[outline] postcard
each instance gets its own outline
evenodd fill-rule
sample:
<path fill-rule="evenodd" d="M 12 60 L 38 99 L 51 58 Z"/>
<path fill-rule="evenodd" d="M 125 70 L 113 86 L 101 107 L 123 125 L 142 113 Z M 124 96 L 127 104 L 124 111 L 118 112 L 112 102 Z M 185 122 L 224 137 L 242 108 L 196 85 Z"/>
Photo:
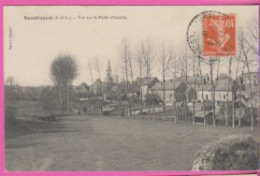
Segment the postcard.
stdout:
<path fill-rule="evenodd" d="M 197 6 L 35 6 L 14 6 L 4 6 L 4 99 L 5 127 L 4 168 L 5 172 L 24 171 L 92 171 L 96 172 L 121 171 L 131 172 L 138 171 L 203 171 L 244 171 L 256 171 L 259 165 L 258 148 L 259 98 L 258 62 L 259 45 L 259 7 L 255 5 Z"/>

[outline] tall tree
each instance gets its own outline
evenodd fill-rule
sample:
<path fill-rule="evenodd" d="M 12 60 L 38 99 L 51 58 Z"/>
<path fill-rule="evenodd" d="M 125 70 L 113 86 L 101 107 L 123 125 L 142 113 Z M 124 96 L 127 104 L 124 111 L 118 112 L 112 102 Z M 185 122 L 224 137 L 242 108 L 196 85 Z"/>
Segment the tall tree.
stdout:
<path fill-rule="evenodd" d="M 159 71 L 162 77 L 162 81 L 163 95 L 163 117 L 164 121 L 166 117 L 165 113 L 166 111 L 166 104 L 165 89 L 165 85 L 166 79 L 169 75 L 171 67 L 172 67 L 172 63 L 173 53 L 171 48 L 166 48 L 166 46 L 162 44 L 161 46 L 160 55 L 158 58 L 159 66 Z"/>
<path fill-rule="evenodd" d="M 243 57 L 241 54 L 242 54 L 241 49 L 238 56 L 239 57 L 235 57 L 236 64 L 235 75 L 235 80 L 239 81 L 238 82 L 238 91 L 240 92 L 238 92 L 240 96 L 239 97 L 239 102 L 243 101 L 242 100 L 242 97 L 241 97 L 243 86 L 241 78 L 239 77 L 239 73 L 241 70 L 241 75 L 245 74 L 244 73 L 245 68 L 245 64 L 242 65 L 242 68 L 240 68 L 240 63 L 242 63 Z M 239 128 L 241 126 L 242 114 L 242 110 L 243 109 L 239 108 L 238 117 L 238 124 Z"/>
<path fill-rule="evenodd" d="M 51 78 L 55 85 L 59 96 L 62 113 L 64 113 L 64 111 L 68 112 L 71 110 L 71 106 L 72 90 L 73 81 L 78 75 L 78 65 L 74 57 L 70 55 L 60 55 L 52 62 L 50 71 L 51 75 Z"/>
<path fill-rule="evenodd" d="M 245 31 L 241 28 L 239 34 L 239 45 L 243 58 L 244 63 L 248 73 L 249 90 L 250 92 L 250 112 L 251 126 L 251 130 L 254 130 L 254 119 L 253 102 L 253 94 L 251 82 L 251 64 L 255 62 L 255 60 L 254 59 L 250 59 L 250 57 L 252 54 L 252 47 L 248 44 L 247 39 L 245 35 Z"/>
<path fill-rule="evenodd" d="M 14 77 L 12 76 L 8 76 L 5 82 L 5 84 L 6 84 L 12 87 L 13 86 L 15 81 L 14 82 Z"/>
<path fill-rule="evenodd" d="M 182 52 L 179 58 L 180 62 L 180 68 L 182 79 L 185 85 L 187 86 L 188 84 L 188 79 L 187 81 L 188 75 L 188 56 L 189 58 L 187 51 L 187 50 L 185 47 L 183 54 Z M 185 89 L 184 92 L 185 90 L 183 102 L 184 108 L 184 116 L 185 124 L 187 124 L 187 118 L 188 114 L 187 109 L 187 92 Z"/>
<path fill-rule="evenodd" d="M 204 122 L 204 126 L 208 125 L 207 124 L 206 115 L 206 107 L 205 103 L 204 90 L 204 82 L 202 72 L 202 63 L 201 65 L 202 61 L 202 59 L 199 55 L 198 57 L 198 66 L 200 78 L 199 86 L 200 86 L 202 94 L 201 94 L 203 106 L 203 117 L 204 121 L 202 122 Z"/>
<path fill-rule="evenodd" d="M 139 86 L 140 94 L 140 113 L 142 116 L 143 112 L 143 94 L 142 87 L 143 81 L 142 83 L 143 77 L 144 61 L 142 55 L 141 50 L 138 50 L 137 52 L 137 56 L 136 56 L 138 67 L 139 79 L 140 81 L 138 82 Z"/>
<path fill-rule="evenodd" d="M 193 83 L 191 84 L 193 84 L 192 99 L 192 124 L 195 124 L 195 119 L 196 107 L 195 102 L 196 98 L 198 79 L 197 81 L 198 75 L 198 61 L 196 57 L 191 57 L 192 61 L 193 68 L 192 66 Z"/>
<path fill-rule="evenodd" d="M 179 104 L 178 106 L 176 96 L 175 92 L 176 90 L 176 86 L 177 70 L 177 66 L 178 68 L 177 64 L 177 60 L 176 57 L 173 57 L 173 79 L 174 95 L 174 111 L 175 115 L 174 113 L 175 119 L 175 120 L 176 125 L 179 121 Z"/>
<path fill-rule="evenodd" d="M 126 88 L 126 95 L 127 107 L 128 115 L 131 116 L 131 107 L 129 95 L 129 63 L 131 58 L 130 45 L 127 39 L 125 37 L 122 42 L 122 46 L 120 52 L 120 56 L 122 64 L 122 71 L 125 79 L 126 85 L 125 90 Z"/>
<path fill-rule="evenodd" d="M 103 85 L 101 79 L 101 65 L 98 58 L 96 58 L 95 61 L 95 69 L 98 75 L 97 88 L 98 89 L 97 94 L 99 98 L 99 103 L 100 107 L 99 105 L 100 111 L 100 117 L 104 116 L 103 115 L 103 104 L 104 98 L 103 89 Z"/>
<path fill-rule="evenodd" d="M 244 35 L 246 35 L 246 39 L 245 40 L 246 44 L 250 47 L 250 50 L 256 55 L 258 55 L 258 50 L 259 42 L 258 44 L 259 38 L 259 23 L 258 18 L 259 17 L 255 16 L 248 22 L 247 28 L 243 30 Z"/>
<path fill-rule="evenodd" d="M 128 60 L 130 76 L 132 88 L 134 88 L 134 79 L 135 73 L 134 75 L 135 70 L 134 67 L 135 69 L 134 64 L 135 66 L 135 61 L 132 55 L 132 53 L 129 47 L 129 52 L 128 56 L 129 54 Z M 133 115 L 134 119 L 135 117 L 135 97 L 133 94 L 130 98 L 129 96 L 129 99 L 131 106 L 133 109 L 131 109 L 131 115 Z M 133 114 L 132 112 L 133 110 L 134 112 Z"/>
<path fill-rule="evenodd" d="M 93 79 L 92 68 L 90 62 L 88 62 L 88 65 L 91 79 L 93 85 L 94 80 Z"/>
<path fill-rule="evenodd" d="M 233 89 L 232 89 L 233 87 L 230 87 L 230 81 L 232 81 L 231 78 L 232 68 L 231 70 L 232 66 L 232 63 L 233 57 L 229 57 L 228 62 L 228 76 L 227 80 L 228 79 L 227 89 L 226 98 L 227 96 L 226 103 L 226 111 L 225 116 L 226 124 L 224 125 L 228 126 L 228 122 L 229 120 L 228 118 L 230 114 L 229 111 L 230 113 L 229 108 L 229 92 L 230 88 L 231 88 L 233 93 Z M 232 119 L 232 121 L 232 127 L 235 127 L 233 126 L 234 124 Z M 232 96 L 233 98 L 233 94 L 232 92 Z M 232 82 L 231 84 L 233 85 Z"/>
<path fill-rule="evenodd" d="M 149 86 L 151 79 L 151 68 L 153 59 L 152 55 L 152 51 L 151 44 L 148 42 L 142 42 L 141 47 L 141 53 L 143 58 L 144 64 L 144 68 L 146 76 L 147 82 L 147 88 L 148 86 L 147 90 L 146 99 L 148 101 L 146 101 L 148 105 L 148 111 L 149 117 L 151 120 L 150 104 L 151 104 L 150 100 L 149 91 Z"/>
<path fill-rule="evenodd" d="M 215 95 L 216 89 L 218 82 L 219 67 L 220 63 L 220 59 L 219 57 L 215 58 L 211 57 L 209 60 L 208 64 L 210 68 L 209 67 L 210 71 L 210 77 L 211 93 L 212 102 L 213 116 L 213 127 L 217 126 L 216 125 L 216 102 Z M 217 63 L 216 77 L 214 81 L 214 74 L 213 76 L 215 63 Z"/>

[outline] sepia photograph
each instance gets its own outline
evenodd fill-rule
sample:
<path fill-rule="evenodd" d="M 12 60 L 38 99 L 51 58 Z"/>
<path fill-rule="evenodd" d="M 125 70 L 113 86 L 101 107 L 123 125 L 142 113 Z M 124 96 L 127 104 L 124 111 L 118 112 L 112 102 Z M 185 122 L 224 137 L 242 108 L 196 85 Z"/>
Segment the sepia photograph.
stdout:
<path fill-rule="evenodd" d="M 208 171 L 257 170 L 259 166 L 258 145 L 259 101 L 258 55 L 259 51 L 259 7 L 255 5 L 235 5 L 231 6 L 4 6 L 4 97 L 5 171 Z"/>

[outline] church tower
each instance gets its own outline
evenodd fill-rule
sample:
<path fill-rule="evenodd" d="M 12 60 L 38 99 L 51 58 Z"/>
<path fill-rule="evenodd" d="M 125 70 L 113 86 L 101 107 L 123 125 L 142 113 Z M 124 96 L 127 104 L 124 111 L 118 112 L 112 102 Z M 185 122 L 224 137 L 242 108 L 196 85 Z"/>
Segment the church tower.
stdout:
<path fill-rule="evenodd" d="M 108 60 L 108 66 L 106 72 L 107 70 L 107 76 L 111 77 L 111 71 L 110 60 Z"/>
<path fill-rule="evenodd" d="M 108 85 L 106 86 L 111 86 L 113 83 L 113 79 L 111 75 L 112 75 L 111 65 L 110 64 L 110 60 L 108 60 L 108 64 L 106 72 L 107 72 L 107 74 L 104 82 Z"/>

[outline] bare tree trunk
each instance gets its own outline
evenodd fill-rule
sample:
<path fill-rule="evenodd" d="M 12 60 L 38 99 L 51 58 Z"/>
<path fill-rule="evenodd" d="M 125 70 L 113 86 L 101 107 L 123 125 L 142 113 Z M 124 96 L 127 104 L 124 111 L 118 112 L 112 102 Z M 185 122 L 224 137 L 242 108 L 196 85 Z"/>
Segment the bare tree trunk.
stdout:
<path fill-rule="evenodd" d="M 89 61 L 88 64 L 88 65 L 90 73 L 92 83 L 93 85 L 94 79 L 93 81 L 92 69 Z"/>
<path fill-rule="evenodd" d="M 234 104 L 235 94 L 233 90 L 232 93 L 232 128 L 235 128 L 235 117 Z"/>
<path fill-rule="evenodd" d="M 103 86 L 101 81 L 100 68 L 101 70 L 100 65 L 100 64 L 98 60 L 99 59 L 96 59 L 96 63 L 95 63 L 97 74 L 98 72 L 99 82 L 100 83 L 97 82 L 97 84 L 98 92 L 99 96 L 98 94 L 100 107 L 100 117 L 104 116 L 103 115 L 103 95 L 104 97 L 102 88 Z M 98 84 L 100 84 L 99 86 Z"/>
<path fill-rule="evenodd" d="M 165 86 L 166 76 L 167 76 L 170 69 L 171 64 L 172 60 L 172 50 L 170 47 L 167 51 L 164 45 L 162 45 L 160 55 L 160 57 L 158 57 L 159 65 L 160 63 L 160 68 L 159 72 L 161 73 L 162 79 L 162 83 L 163 95 L 162 100 L 163 98 L 163 107 L 162 105 L 163 111 L 163 120 L 166 120 L 166 99 Z"/>
<path fill-rule="evenodd" d="M 165 73 L 163 73 L 163 79 L 164 77 L 163 82 L 163 120 L 167 119 L 166 118 L 166 114 L 165 110 L 166 112 L 165 103 Z"/>
<path fill-rule="evenodd" d="M 215 91 L 216 88 L 218 83 L 218 76 L 219 70 L 220 58 L 216 58 L 218 59 L 216 60 L 213 60 L 211 57 L 210 62 L 210 67 L 211 87 L 212 100 L 213 110 L 213 127 L 216 127 L 216 106 Z M 217 63 L 217 69 L 215 83 L 214 85 L 213 74 L 213 70 L 214 62 L 216 61 Z"/>
<path fill-rule="evenodd" d="M 213 127 L 217 126 L 216 125 L 216 119 L 215 104 L 215 89 L 213 75 L 213 66 L 214 62 L 211 57 L 210 61 L 209 66 L 210 64 L 210 74 L 211 90 L 212 105 L 213 111 Z"/>
<path fill-rule="evenodd" d="M 252 47 L 249 45 L 248 44 L 247 40 L 244 34 L 244 32 L 242 29 L 239 36 L 240 41 L 239 39 L 239 41 L 242 53 L 244 57 L 245 63 L 248 73 L 249 86 L 250 92 L 250 111 L 251 127 L 252 132 L 254 129 L 254 120 L 253 103 L 253 99 L 252 101 L 253 95 L 251 81 L 250 69 L 249 64 L 249 55 L 251 50 L 252 52 Z"/>
<path fill-rule="evenodd" d="M 148 105 L 148 111 L 149 117 L 151 120 L 150 105 L 150 101 L 149 86 L 151 79 L 151 64 L 152 60 L 151 55 L 151 48 L 149 43 L 146 44 L 148 45 L 144 45 L 144 43 L 142 43 L 142 55 L 146 69 L 146 79 L 148 79 L 147 84 L 147 95 L 146 102 Z"/>
<path fill-rule="evenodd" d="M 239 96 L 240 94 L 239 98 L 240 104 L 242 100 L 242 99 L 241 95 L 242 91 L 243 86 L 242 88 L 243 84 L 242 86 L 240 82 L 239 87 Z M 238 126 L 241 127 L 242 114 L 241 109 L 240 107 L 239 110 L 239 119 Z M 243 76 L 245 65 L 244 63 L 242 71 L 242 74 Z"/>
<path fill-rule="evenodd" d="M 206 117 L 206 111 L 205 113 L 206 109 L 204 95 L 204 81 L 202 75 L 201 60 L 200 56 L 199 58 L 198 56 L 199 62 L 198 60 L 199 66 L 199 70 L 200 78 L 201 90 L 202 94 L 203 108 L 204 122 L 204 126 L 208 125 L 207 124 Z"/>
<path fill-rule="evenodd" d="M 140 52 L 138 50 L 137 56 L 137 60 L 139 72 L 139 76 L 140 82 L 139 82 L 140 98 L 140 104 L 141 102 L 140 106 L 141 104 L 140 114 L 143 115 L 143 99 L 142 84 L 142 78 L 143 66 L 144 62 L 143 64 L 143 59 Z"/>
<path fill-rule="evenodd" d="M 195 122 L 195 94 L 196 90 L 197 78 L 195 72 L 197 71 L 195 71 L 196 69 L 195 58 L 193 58 L 193 79 L 195 79 L 195 81 L 193 85 L 193 89 L 194 89 L 192 93 L 192 123 L 194 126 Z"/>
<path fill-rule="evenodd" d="M 238 57 L 237 59 L 236 62 L 237 60 L 236 70 L 235 77 L 237 81 L 238 79 L 238 74 L 240 61 Z M 238 127 L 241 127 L 241 120 L 242 116 L 241 107 L 239 107 L 239 112 L 238 123 Z M 240 79 L 238 83 L 239 87 L 239 96 L 240 94 L 239 99 L 240 104 L 241 102 L 241 97 L 242 85 Z M 245 66 L 245 65 L 244 63 L 241 75 L 243 75 L 244 70 Z M 235 109 L 234 110 L 235 112 Z"/>
<path fill-rule="evenodd" d="M 239 120 L 238 118 L 239 122 L 238 120 L 238 126 L 241 127 L 241 120 L 242 116 L 241 107 L 239 107 Z M 239 99 L 240 104 L 241 102 L 241 85 L 239 85 L 239 96 L 240 94 Z"/>
<path fill-rule="evenodd" d="M 249 66 L 248 59 L 246 59 L 246 63 L 247 69 L 249 75 L 248 77 L 249 81 L 250 95 L 250 113 L 251 125 L 251 129 L 253 132 L 254 128 L 254 117 L 253 106 L 253 102 L 252 98 L 253 100 L 253 95 L 251 81 L 250 70 Z"/>
<path fill-rule="evenodd" d="M 228 111 L 229 107 L 228 109 L 229 99 L 229 93 L 230 85 L 231 71 L 232 61 L 232 57 L 229 58 L 228 74 L 228 83 L 227 87 L 228 85 L 227 91 L 227 95 L 226 93 L 227 98 L 226 103 L 226 126 L 228 126 L 228 118 L 229 114 Z M 232 95 L 233 97 L 233 92 Z M 233 109 L 232 111 L 234 111 Z"/>
<path fill-rule="evenodd" d="M 140 91 L 140 95 L 141 101 L 140 99 L 141 103 L 141 107 L 140 112 L 142 116 L 143 114 L 143 99 L 142 95 L 143 97 L 142 89 L 141 87 Z"/>
<path fill-rule="evenodd" d="M 174 78 L 173 82 L 174 86 L 174 105 L 175 119 L 175 123 L 177 124 L 179 120 L 179 115 L 178 108 L 176 100 L 177 100 L 176 97 L 176 74 L 177 66 L 176 59 L 174 56 Z"/>
<path fill-rule="evenodd" d="M 133 63 L 133 61 L 130 50 L 129 52 L 129 57 L 128 55 L 129 65 L 130 73 L 131 81 L 131 85 L 134 86 L 133 84 L 134 82 L 133 66 L 133 65 L 132 61 Z M 130 104 L 133 106 L 133 111 L 135 112 L 135 104 L 134 99 L 135 101 L 134 97 L 131 98 L 132 102 L 131 100 L 131 103 L 129 99 Z M 131 110 L 130 114 L 134 116 L 132 117 L 135 118 L 135 114 L 136 113 L 132 113 L 132 109 L 129 110 Z M 134 96 L 136 95 L 132 95 Z"/>

